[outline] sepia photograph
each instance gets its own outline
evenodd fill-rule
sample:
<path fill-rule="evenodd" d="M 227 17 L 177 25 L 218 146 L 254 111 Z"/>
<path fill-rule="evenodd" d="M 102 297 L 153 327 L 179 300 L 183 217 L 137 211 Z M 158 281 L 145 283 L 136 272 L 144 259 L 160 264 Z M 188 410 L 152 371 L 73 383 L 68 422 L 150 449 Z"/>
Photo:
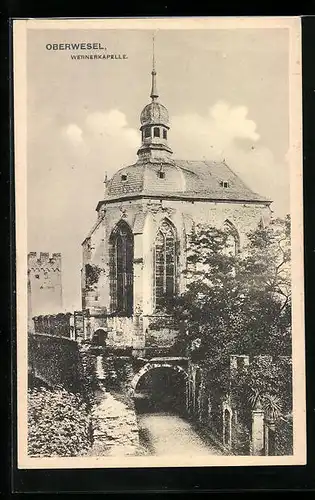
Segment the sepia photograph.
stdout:
<path fill-rule="evenodd" d="M 14 20 L 14 86 L 17 276 L 18 464 L 22 468 L 124 467 L 305 464 L 305 420 L 302 181 L 300 20 L 296 18 L 159 18 L 161 19 Z"/>

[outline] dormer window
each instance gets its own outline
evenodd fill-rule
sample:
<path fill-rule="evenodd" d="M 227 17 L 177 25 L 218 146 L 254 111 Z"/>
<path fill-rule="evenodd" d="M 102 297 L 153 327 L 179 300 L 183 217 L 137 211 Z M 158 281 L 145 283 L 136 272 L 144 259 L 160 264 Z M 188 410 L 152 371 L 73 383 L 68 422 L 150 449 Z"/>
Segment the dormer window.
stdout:
<path fill-rule="evenodd" d="M 126 180 L 127 182 L 127 174 L 122 174 L 121 177 L 121 181 L 125 182 Z"/>
<path fill-rule="evenodd" d="M 229 187 L 229 183 L 226 181 L 221 181 L 220 184 L 220 186 L 224 188 L 228 188 Z"/>
<path fill-rule="evenodd" d="M 160 129 L 158 127 L 154 127 L 153 134 L 154 132 L 154 137 L 160 137 Z"/>

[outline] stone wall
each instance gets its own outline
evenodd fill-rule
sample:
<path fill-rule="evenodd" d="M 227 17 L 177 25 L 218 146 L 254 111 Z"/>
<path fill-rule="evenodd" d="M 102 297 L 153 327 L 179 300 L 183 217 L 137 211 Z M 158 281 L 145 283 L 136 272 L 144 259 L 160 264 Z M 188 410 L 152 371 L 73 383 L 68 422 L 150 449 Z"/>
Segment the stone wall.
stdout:
<path fill-rule="evenodd" d="M 145 199 L 129 200 L 123 200 L 117 201 L 100 202 L 98 209 L 98 220 L 83 244 L 82 292 L 83 296 L 83 308 L 88 308 L 93 318 L 93 310 L 102 310 L 105 314 L 110 312 L 109 247 L 109 241 L 112 231 L 120 220 L 124 220 L 130 227 L 134 236 L 134 301 L 133 305 L 135 321 L 127 328 L 119 328 L 125 333 L 118 340 L 122 343 L 133 344 L 135 349 L 144 348 L 146 343 L 147 318 L 155 314 L 154 307 L 153 284 L 153 253 L 154 249 L 153 244 L 161 221 L 166 218 L 173 224 L 176 230 L 178 243 L 177 279 L 179 292 L 184 291 L 186 284 L 185 276 L 182 272 L 186 266 L 186 258 L 187 238 L 194 224 L 205 223 L 221 228 L 227 220 L 231 223 L 239 235 L 241 247 L 245 242 L 245 236 L 248 231 L 255 228 L 262 221 L 268 223 L 271 213 L 267 205 L 257 203 L 174 200 Z M 95 268 L 98 272 L 98 278 L 91 288 L 86 285 L 86 273 L 87 265 Z M 124 318 L 125 323 L 130 322 L 129 318 Z M 149 334 L 151 343 L 153 335 Z M 161 338 L 163 344 L 165 339 Z"/>
<path fill-rule="evenodd" d="M 51 387 L 61 386 L 67 390 L 75 392 L 79 391 L 82 383 L 82 366 L 78 343 L 70 339 L 56 335 L 34 334 L 29 334 L 28 339 L 28 367 L 30 375 L 41 380 Z"/>
<path fill-rule="evenodd" d="M 50 254 L 46 252 L 41 252 L 38 255 L 35 251 L 28 254 L 28 324 L 31 331 L 33 330 L 33 324 L 32 320 L 33 316 L 37 316 L 43 314 L 55 314 L 62 311 L 62 291 L 61 268 L 61 253 L 56 253 Z"/>
<path fill-rule="evenodd" d="M 110 202 L 100 207 L 101 218 L 83 245 L 84 266 L 87 263 L 98 266 L 103 269 L 93 297 L 89 296 L 87 307 L 99 306 L 104 307 L 109 311 L 110 302 L 109 297 L 109 272 L 108 243 L 112 230 L 121 219 L 128 223 L 134 234 L 134 308 L 150 316 L 153 312 L 152 284 L 153 266 L 153 260 L 152 247 L 158 227 L 163 218 L 167 217 L 175 226 L 179 243 L 179 266 L 181 271 L 185 266 L 186 239 L 194 223 L 207 223 L 221 228 L 225 221 L 229 220 L 239 233 L 241 246 L 245 241 L 245 234 L 250 230 L 255 228 L 262 219 L 266 224 L 270 217 L 270 210 L 267 206 L 256 203 L 226 202 L 170 200 L 140 200 L 126 201 L 122 200 Z M 180 276 L 179 280 L 180 290 L 186 285 Z"/>
<path fill-rule="evenodd" d="M 224 447 L 230 454 L 244 455 L 249 454 L 251 437 L 246 417 L 251 417 L 249 405 L 244 404 L 242 408 L 235 406 L 235 402 L 232 393 L 223 388 L 218 385 L 216 380 L 212 380 L 212 374 L 204 361 L 197 362 L 189 362 L 189 389 L 187 397 L 187 408 L 190 416 L 205 434 L 209 433 L 217 443 Z M 232 356 L 232 368 L 234 368 L 235 360 L 238 356 Z M 243 359 L 243 355 L 239 357 Z"/>
<path fill-rule="evenodd" d="M 138 366 L 137 360 L 130 356 L 124 356 L 108 355 L 100 353 L 101 354 L 96 355 L 96 369 L 98 378 L 106 389 L 106 390 L 124 395 L 125 401 L 132 405 L 133 400 L 129 398 L 131 383 L 134 376 L 142 365 L 142 363 Z"/>
<path fill-rule="evenodd" d="M 273 366 L 277 368 L 277 373 L 282 373 L 283 380 L 289 378 L 289 367 L 283 358 L 283 364 L 279 364 L 279 359 L 265 356 L 255 356 L 250 359 L 248 355 L 231 355 L 229 370 L 226 374 L 225 387 L 220 387 L 207 366 L 206 361 L 189 362 L 189 388 L 187 398 L 187 410 L 192 420 L 197 423 L 205 433 L 209 432 L 231 453 L 237 455 L 279 455 L 292 454 L 293 432 L 291 418 L 285 405 L 283 407 L 283 414 L 270 420 L 267 407 L 263 407 L 259 399 L 254 403 L 249 398 L 242 385 L 238 383 L 248 368 L 259 359 L 268 358 Z M 287 396 L 283 393 L 282 402 Z"/>
<path fill-rule="evenodd" d="M 60 313 L 58 314 L 37 316 L 33 318 L 34 322 L 34 329 L 35 333 L 43 333 L 51 335 L 55 335 L 72 338 L 71 337 L 72 332 L 71 329 L 72 324 L 71 319 L 71 313 Z"/>

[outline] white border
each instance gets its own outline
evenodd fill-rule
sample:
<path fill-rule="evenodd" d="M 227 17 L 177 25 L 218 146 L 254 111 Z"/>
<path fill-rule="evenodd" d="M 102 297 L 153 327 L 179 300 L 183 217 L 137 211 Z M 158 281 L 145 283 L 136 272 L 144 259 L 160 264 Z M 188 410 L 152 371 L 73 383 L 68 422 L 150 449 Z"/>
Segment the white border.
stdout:
<path fill-rule="evenodd" d="M 23 469 L 88 468 L 147 467 L 224 466 L 282 465 L 304 465 L 306 461 L 305 351 L 304 336 L 304 278 L 303 255 L 303 205 L 302 182 L 302 104 L 301 57 L 301 22 L 299 17 L 231 18 L 211 18 L 198 17 L 192 18 L 93 19 L 50 19 L 13 20 L 14 104 L 15 163 L 16 201 L 16 231 L 17 307 L 17 376 L 18 396 L 17 400 L 18 418 L 18 468 Z M 26 54 L 27 30 L 50 29 L 116 29 L 147 29 L 151 30 L 168 29 L 234 29 L 287 28 L 290 32 L 290 152 L 289 156 L 292 233 L 292 279 L 293 309 L 292 313 L 293 339 L 293 380 L 294 454 L 290 456 L 263 457 L 249 456 L 228 456 L 192 457 L 175 456 L 163 457 L 100 457 L 55 458 L 32 458 L 27 456 L 27 215 L 27 142 L 26 138 L 27 114 L 27 89 L 26 85 L 27 59 Z"/>

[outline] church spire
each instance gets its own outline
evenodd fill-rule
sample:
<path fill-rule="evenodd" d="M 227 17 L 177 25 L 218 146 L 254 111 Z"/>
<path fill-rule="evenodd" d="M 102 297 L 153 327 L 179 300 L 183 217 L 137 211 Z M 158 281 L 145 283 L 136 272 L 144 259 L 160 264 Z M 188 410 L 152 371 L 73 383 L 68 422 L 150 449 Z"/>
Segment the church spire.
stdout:
<path fill-rule="evenodd" d="M 157 89 L 156 80 L 155 55 L 155 38 L 153 34 L 152 71 L 152 84 L 150 96 L 151 98 L 151 102 L 145 106 L 140 115 L 141 145 L 137 153 L 140 161 L 161 163 L 162 162 L 171 162 L 172 149 L 168 146 L 169 116 L 167 109 L 157 100 L 159 96 Z"/>
<path fill-rule="evenodd" d="M 156 78 L 155 60 L 155 35 L 153 35 L 153 46 L 152 65 L 152 70 L 151 74 L 152 76 L 152 84 L 150 98 L 151 96 L 152 101 L 154 101 L 159 97 L 157 89 Z"/>

